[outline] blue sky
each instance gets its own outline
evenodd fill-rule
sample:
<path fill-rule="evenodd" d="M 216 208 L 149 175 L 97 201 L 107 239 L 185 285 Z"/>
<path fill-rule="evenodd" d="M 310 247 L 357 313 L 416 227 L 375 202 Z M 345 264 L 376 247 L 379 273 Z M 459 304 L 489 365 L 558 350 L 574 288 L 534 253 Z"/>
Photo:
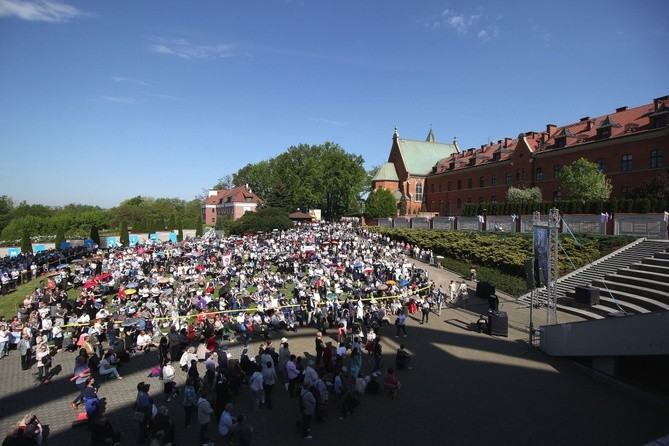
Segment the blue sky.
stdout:
<path fill-rule="evenodd" d="M 221 177 L 247 165 L 278 155 L 292 145 L 332 141 L 365 159 L 367 168 L 386 162 L 395 126 L 402 138 L 424 139 L 431 126 L 439 142 L 452 142 L 454 135 L 464 149 L 532 130 L 542 131 L 548 123 L 564 125 L 585 116 L 603 115 L 621 106 L 637 106 L 669 93 L 667 52 L 669 4 L 664 0 L 620 1 L 386 1 L 338 0 L 150 1 L 0 0 L 0 193 L 19 201 L 57 205 L 80 203 L 111 207 L 135 195 L 191 199 Z"/>

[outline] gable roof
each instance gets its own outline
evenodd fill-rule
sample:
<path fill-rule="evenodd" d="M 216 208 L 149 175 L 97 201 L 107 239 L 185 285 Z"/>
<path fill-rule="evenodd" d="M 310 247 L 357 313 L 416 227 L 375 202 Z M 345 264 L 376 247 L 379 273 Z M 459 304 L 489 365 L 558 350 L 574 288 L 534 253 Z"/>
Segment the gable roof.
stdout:
<path fill-rule="evenodd" d="M 244 185 L 240 186 L 237 186 L 229 190 L 223 189 L 216 191 L 216 194 L 209 195 L 204 201 L 204 205 L 216 205 L 229 202 L 236 203 L 249 202 L 258 204 L 263 203 L 261 199 Z"/>
<path fill-rule="evenodd" d="M 449 156 L 457 151 L 455 145 L 439 143 L 427 141 L 421 141 L 397 138 L 397 144 L 406 169 L 409 174 L 427 176 L 438 161 Z"/>
<path fill-rule="evenodd" d="M 376 174 L 372 179 L 372 181 L 400 181 L 396 171 L 394 163 L 388 162 L 381 166 Z"/>

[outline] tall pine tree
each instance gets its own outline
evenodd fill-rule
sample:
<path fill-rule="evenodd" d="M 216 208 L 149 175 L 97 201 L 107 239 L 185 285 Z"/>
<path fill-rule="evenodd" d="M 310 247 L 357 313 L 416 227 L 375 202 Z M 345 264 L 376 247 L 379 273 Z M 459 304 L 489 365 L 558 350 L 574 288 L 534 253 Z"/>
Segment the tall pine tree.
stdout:
<path fill-rule="evenodd" d="M 100 238 L 99 231 L 97 225 L 93 224 L 91 228 L 90 236 L 91 240 L 93 240 L 94 243 L 99 246 L 100 242 Z"/>
<path fill-rule="evenodd" d="M 198 219 L 196 227 L 196 231 L 195 236 L 197 237 L 201 237 L 203 234 L 203 225 L 201 213 L 198 217 Z"/>
<path fill-rule="evenodd" d="M 65 238 L 65 232 L 63 227 L 59 225 L 57 232 L 55 243 L 55 244 L 56 249 L 61 249 L 61 245 L 66 241 Z"/>
<path fill-rule="evenodd" d="M 21 252 L 24 253 L 33 253 L 33 250 L 31 241 L 29 233 L 27 229 L 24 229 L 21 244 Z"/>
<path fill-rule="evenodd" d="M 128 247 L 129 245 L 129 236 L 127 222 L 123 221 L 119 229 L 119 234 L 120 238 L 119 240 L 123 247 Z"/>

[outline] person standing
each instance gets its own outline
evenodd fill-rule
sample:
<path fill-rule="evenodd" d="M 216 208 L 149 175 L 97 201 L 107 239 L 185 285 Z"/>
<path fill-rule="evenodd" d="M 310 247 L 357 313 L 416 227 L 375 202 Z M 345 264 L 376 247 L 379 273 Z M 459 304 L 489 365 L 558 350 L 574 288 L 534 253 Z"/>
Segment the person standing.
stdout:
<path fill-rule="evenodd" d="M 374 343 L 373 354 L 374 370 L 371 376 L 377 376 L 381 374 L 381 361 L 382 347 L 380 343 L 380 337 L 376 336 Z"/>
<path fill-rule="evenodd" d="M 166 356 L 163 360 L 162 374 L 163 378 L 164 392 L 164 396 L 167 402 L 171 401 L 171 399 L 175 394 L 175 370 L 171 363 L 170 359 Z"/>
<path fill-rule="evenodd" d="M 265 403 L 268 409 L 272 409 L 271 398 L 271 394 L 273 389 L 276 382 L 276 372 L 273 361 L 266 361 L 262 370 L 263 382 L 263 389 L 265 397 Z"/>
<path fill-rule="evenodd" d="M 228 440 L 232 441 L 233 428 L 234 422 L 232 414 L 233 407 L 233 403 L 227 403 L 220 417 L 219 421 L 218 430 L 224 441 Z"/>
<path fill-rule="evenodd" d="M 195 408 L 198 401 L 196 392 L 194 387 L 192 378 L 188 377 L 186 383 L 184 390 L 184 396 L 183 403 L 185 414 L 184 418 L 185 420 L 185 427 L 188 428 L 190 427 L 193 410 Z"/>
<path fill-rule="evenodd" d="M 452 305 L 455 301 L 456 296 L 457 292 L 457 286 L 454 281 L 455 280 L 451 280 L 449 286 L 449 300 Z"/>
<path fill-rule="evenodd" d="M 463 308 L 466 309 L 467 302 L 469 297 L 469 293 L 467 285 L 465 281 L 462 281 L 459 287 L 459 294 L 462 304 Z"/>
<path fill-rule="evenodd" d="M 421 305 L 421 310 L 422 316 L 420 324 L 427 323 L 429 322 L 430 304 L 426 295 L 422 300 Z"/>
<path fill-rule="evenodd" d="M 209 402 L 206 398 L 206 390 L 202 388 L 199 392 L 199 398 L 197 402 L 197 412 L 198 422 L 200 426 L 199 444 L 204 444 L 208 441 L 207 429 L 211 419 L 211 416 L 214 412 Z"/>
<path fill-rule="evenodd" d="M 24 334 L 21 339 L 18 343 L 17 348 L 21 355 L 21 362 L 22 370 L 28 370 L 31 368 L 32 356 L 32 347 L 30 337 L 28 334 Z"/>
<path fill-rule="evenodd" d="M 261 371 L 262 369 L 260 365 L 256 365 L 256 367 L 251 377 L 250 378 L 249 385 L 252 392 L 252 404 L 253 408 L 256 412 L 260 410 L 260 406 L 263 393 L 263 375 Z"/>
<path fill-rule="evenodd" d="M 315 411 L 316 401 L 314 396 L 310 390 L 306 386 L 302 386 L 300 393 L 301 402 L 300 406 L 302 414 L 302 430 L 304 439 L 312 439 L 313 437 L 310 432 L 311 419 Z"/>
<path fill-rule="evenodd" d="M 400 332 L 403 332 L 405 338 L 407 336 L 406 329 L 406 317 L 407 317 L 404 310 L 400 310 L 400 314 L 398 316 L 396 321 L 397 329 L 397 333 L 394 337 L 399 338 Z"/>

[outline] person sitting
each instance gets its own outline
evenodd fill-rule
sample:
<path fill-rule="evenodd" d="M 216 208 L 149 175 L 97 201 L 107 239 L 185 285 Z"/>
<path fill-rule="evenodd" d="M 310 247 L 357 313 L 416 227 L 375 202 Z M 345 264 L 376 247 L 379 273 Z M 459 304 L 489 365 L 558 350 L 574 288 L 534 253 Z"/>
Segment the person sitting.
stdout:
<path fill-rule="evenodd" d="M 401 343 L 399 347 L 396 354 L 396 367 L 398 370 L 403 369 L 412 369 L 411 362 L 411 357 L 409 353 L 405 350 L 405 344 Z"/>
<path fill-rule="evenodd" d="M 397 399 L 399 395 L 399 389 L 401 385 L 399 381 L 396 377 L 392 368 L 388 368 L 386 374 L 384 375 L 383 386 L 384 388 L 393 399 Z"/>

